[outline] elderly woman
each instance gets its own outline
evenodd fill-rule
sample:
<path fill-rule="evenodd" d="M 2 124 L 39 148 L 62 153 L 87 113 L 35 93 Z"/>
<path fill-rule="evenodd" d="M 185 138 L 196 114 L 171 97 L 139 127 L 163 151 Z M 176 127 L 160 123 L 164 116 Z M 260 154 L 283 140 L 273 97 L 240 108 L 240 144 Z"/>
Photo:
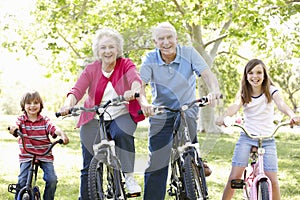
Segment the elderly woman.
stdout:
<path fill-rule="evenodd" d="M 87 96 L 83 106 L 88 107 L 105 104 L 110 99 L 124 94 L 125 99 L 129 101 L 129 106 L 110 107 L 109 114 L 105 116 L 106 123 L 110 131 L 111 138 L 115 141 L 117 154 L 121 162 L 122 168 L 125 175 L 125 182 L 129 193 L 134 193 L 141 192 L 141 188 L 136 182 L 133 177 L 135 156 L 134 133 L 137 126 L 137 122 L 143 120 L 144 116 L 136 114 L 140 108 L 138 102 L 134 98 L 134 94 L 140 91 L 141 81 L 135 65 L 130 59 L 122 57 L 123 47 L 123 38 L 117 31 L 107 28 L 103 28 L 97 32 L 92 48 L 94 56 L 97 59 L 94 62 L 87 65 L 72 89 L 69 92 L 63 107 L 61 111 L 66 112 L 71 107 L 77 104 L 84 96 L 87 90 Z M 89 199 L 88 194 L 88 171 L 90 162 L 93 156 L 93 144 L 97 142 L 98 122 L 95 117 L 95 113 L 83 112 L 80 116 L 77 127 L 80 127 L 80 136 L 83 160 L 83 168 L 81 171 L 80 200 Z"/>

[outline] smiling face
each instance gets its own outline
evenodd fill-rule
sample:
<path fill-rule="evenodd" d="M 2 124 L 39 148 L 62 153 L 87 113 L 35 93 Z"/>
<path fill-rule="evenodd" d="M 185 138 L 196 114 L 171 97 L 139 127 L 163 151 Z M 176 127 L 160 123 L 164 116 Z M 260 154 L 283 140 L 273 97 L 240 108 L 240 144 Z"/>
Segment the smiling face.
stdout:
<path fill-rule="evenodd" d="M 98 55 L 104 66 L 109 66 L 114 67 L 115 65 L 118 53 L 118 49 L 117 44 L 111 37 L 105 36 L 100 39 L 99 44 Z"/>
<path fill-rule="evenodd" d="M 159 48 L 161 53 L 162 59 L 167 63 L 169 63 L 174 60 L 176 56 L 176 52 L 177 38 L 176 34 L 171 28 L 165 27 L 161 27 L 156 30 L 156 38 L 155 36 L 154 41 L 155 43 L 157 48 Z"/>
<path fill-rule="evenodd" d="M 25 106 L 24 108 L 26 112 L 28 117 L 30 118 L 31 117 L 37 117 L 41 109 L 41 103 L 36 99 L 34 100 L 29 102 L 25 102 Z"/>
<path fill-rule="evenodd" d="M 264 70 L 262 65 L 260 64 L 258 65 L 257 65 L 250 70 L 247 74 L 247 79 L 251 86 L 255 88 L 260 87 L 261 87 L 264 80 Z"/>

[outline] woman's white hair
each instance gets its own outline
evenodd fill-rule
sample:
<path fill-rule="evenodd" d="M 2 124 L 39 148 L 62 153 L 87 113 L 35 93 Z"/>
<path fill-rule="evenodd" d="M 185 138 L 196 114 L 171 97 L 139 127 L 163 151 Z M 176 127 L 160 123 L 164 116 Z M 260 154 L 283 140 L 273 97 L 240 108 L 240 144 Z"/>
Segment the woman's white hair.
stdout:
<path fill-rule="evenodd" d="M 152 29 L 152 37 L 155 41 L 157 38 L 157 34 L 159 29 L 167 29 L 171 30 L 174 34 L 175 37 L 177 37 L 177 32 L 175 28 L 171 23 L 167 22 L 162 22 L 160 23 L 155 27 Z"/>
<path fill-rule="evenodd" d="M 109 37 L 113 39 L 116 42 L 117 46 L 118 53 L 117 54 L 117 58 L 122 57 L 123 53 L 123 49 L 124 41 L 122 36 L 119 32 L 114 29 L 110 28 L 102 28 L 96 32 L 96 35 L 92 45 L 93 56 L 98 60 L 100 60 L 99 55 L 99 41 L 104 37 Z"/>

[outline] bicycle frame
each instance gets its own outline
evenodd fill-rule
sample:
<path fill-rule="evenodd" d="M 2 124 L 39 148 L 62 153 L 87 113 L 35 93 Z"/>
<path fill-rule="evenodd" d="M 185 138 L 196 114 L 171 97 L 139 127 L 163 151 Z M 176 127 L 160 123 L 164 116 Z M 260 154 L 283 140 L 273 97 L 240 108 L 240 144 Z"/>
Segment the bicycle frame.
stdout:
<path fill-rule="evenodd" d="M 96 112 L 99 119 L 99 128 L 100 142 L 93 145 L 94 156 L 92 158 L 89 170 L 89 194 L 91 199 L 100 199 L 113 198 L 118 200 L 122 200 L 128 197 L 135 197 L 140 196 L 140 193 L 129 194 L 125 194 L 124 184 L 122 181 L 121 164 L 119 159 L 116 154 L 115 147 L 115 141 L 108 138 L 108 134 L 105 123 L 104 119 L 104 115 L 107 111 L 105 110 L 110 106 L 117 106 L 121 104 L 128 103 L 123 96 L 119 96 L 115 98 L 108 101 L 102 106 L 94 106 L 93 108 L 75 107 L 71 108 L 69 115 L 74 116 L 78 116 L 78 111 L 89 112 Z M 60 112 L 55 114 L 57 117 L 61 116 Z M 104 179 L 109 183 L 104 184 Z M 135 98 L 139 96 L 139 94 L 135 94 Z M 103 172 L 106 170 L 106 173 Z"/>
<path fill-rule="evenodd" d="M 189 131 L 185 114 L 185 111 L 190 108 L 196 103 L 199 103 L 199 107 L 206 106 L 208 99 L 205 97 L 194 101 L 189 104 L 184 105 L 178 109 L 172 109 L 164 106 L 156 107 L 154 109 L 154 113 L 157 114 L 164 113 L 165 111 L 169 111 L 177 114 L 174 124 L 173 138 L 173 142 L 170 159 L 171 164 L 171 168 L 170 187 L 168 190 L 168 194 L 171 196 L 176 196 L 176 199 L 208 199 L 208 194 L 204 171 L 204 168 L 202 160 L 198 151 L 197 144 L 199 143 L 194 144 L 192 143 Z M 180 127 L 183 127 L 183 132 L 179 131 Z"/>
<path fill-rule="evenodd" d="M 272 138 L 280 127 L 283 126 L 290 125 L 290 122 L 286 122 L 280 123 L 276 126 L 274 132 L 268 135 L 252 135 L 246 131 L 245 127 L 240 124 L 236 123 L 232 120 L 228 118 L 224 120 L 226 126 L 235 126 L 241 128 L 245 134 L 249 137 L 253 139 L 257 139 L 258 143 L 257 148 L 257 161 L 255 158 L 253 163 L 245 169 L 244 174 L 244 180 L 232 180 L 232 188 L 236 189 L 243 188 L 245 198 L 252 200 L 257 200 L 264 199 L 263 195 L 268 196 L 268 199 L 272 199 L 272 184 L 270 180 L 266 175 L 264 171 L 264 161 L 263 157 L 265 152 L 265 150 L 262 145 L 264 140 L 267 139 Z M 261 191 L 259 184 L 263 182 L 267 182 L 267 188 L 265 188 L 267 191 Z M 247 168 L 250 168 L 251 173 L 247 173 Z M 266 194 L 261 193 L 263 192 Z"/>
<path fill-rule="evenodd" d="M 31 151 L 27 149 L 25 142 L 25 136 L 17 129 L 16 129 L 13 134 L 15 137 L 20 136 L 20 137 L 22 141 L 22 145 L 25 151 L 29 154 L 33 155 L 27 178 L 26 185 L 20 189 L 17 184 L 10 184 L 8 187 L 8 191 L 12 193 L 18 193 L 17 200 L 22 200 L 24 195 L 28 195 L 28 200 L 39 200 L 40 198 L 40 193 L 39 188 L 36 184 L 39 165 L 36 158 L 38 156 L 42 156 L 47 155 L 56 144 L 63 144 L 63 140 L 61 139 L 57 140 L 50 145 L 47 150 L 43 153 L 36 153 Z M 7 130 L 10 130 L 9 126 Z"/>

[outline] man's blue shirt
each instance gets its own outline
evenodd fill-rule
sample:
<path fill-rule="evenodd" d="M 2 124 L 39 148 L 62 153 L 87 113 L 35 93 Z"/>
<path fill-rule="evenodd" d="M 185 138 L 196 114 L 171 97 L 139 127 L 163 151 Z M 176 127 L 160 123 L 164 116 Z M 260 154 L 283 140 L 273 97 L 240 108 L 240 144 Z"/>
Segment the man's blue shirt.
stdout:
<path fill-rule="evenodd" d="M 176 59 L 169 64 L 167 64 L 162 60 L 159 49 L 156 49 L 148 53 L 147 54 L 142 64 L 140 71 L 141 79 L 146 83 L 150 83 L 151 87 L 152 97 L 152 101 L 153 105 L 160 106 L 165 106 L 173 108 L 177 108 L 196 99 L 196 78 L 195 74 L 200 77 L 202 71 L 209 67 L 201 56 L 193 47 L 189 47 L 177 45 L 176 52 L 177 50 Z"/>

